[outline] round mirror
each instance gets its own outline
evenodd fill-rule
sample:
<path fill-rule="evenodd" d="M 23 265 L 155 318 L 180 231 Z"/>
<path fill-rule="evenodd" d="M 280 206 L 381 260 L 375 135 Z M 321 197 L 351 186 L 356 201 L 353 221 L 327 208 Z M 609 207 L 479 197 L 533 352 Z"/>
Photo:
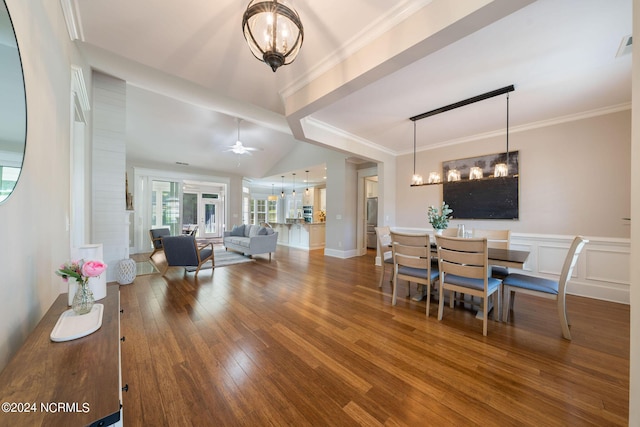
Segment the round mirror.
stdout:
<path fill-rule="evenodd" d="M 26 105 L 23 72 L 18 46 L 11 20 L 4 0 L 0 4 L 0 155 L 0 203 L 4 202 L 12 193 L 16 185 L 21 172 L 24 157 L 26 141 Z"/>

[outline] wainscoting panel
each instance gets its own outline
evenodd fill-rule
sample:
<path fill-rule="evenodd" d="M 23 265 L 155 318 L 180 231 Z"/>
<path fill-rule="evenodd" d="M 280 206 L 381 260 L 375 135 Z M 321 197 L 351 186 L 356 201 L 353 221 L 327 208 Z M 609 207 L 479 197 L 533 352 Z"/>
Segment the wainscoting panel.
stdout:
<path fill-rule="evenodd" d="M 621 303 L 629 304 L 630 298 L 630 239 L 584 236 L 589 241 L 581 253 L 576 266 L 567 287 L 567 293 L 575 295 Z M 513 272 L 520 271 L 521 273 L 558 280 L 565 258 L 574 236 L 512 233 L 510 248 L 518 250 L 525 250 L 531 252 L 522 270 L 509 269 Z M 434 232 L 430 229 L 402 228 L 391 227 L 393 231 L 412 232 Z"/>
<path fill-rule="evenodd" d="M 629 304 L 629 295 L 630 243 L 629 239 L 620 239 L 585 236 L 589 241 L 581 253 L 567 288 L 567 292 L 571 294 L 616 302 Z M 574 236 L 542 235 L 536 235 L 513 233 L 511 240 L 511 248 L 531 251 L 522 273 L 558 280 L 565 258 Z"/>

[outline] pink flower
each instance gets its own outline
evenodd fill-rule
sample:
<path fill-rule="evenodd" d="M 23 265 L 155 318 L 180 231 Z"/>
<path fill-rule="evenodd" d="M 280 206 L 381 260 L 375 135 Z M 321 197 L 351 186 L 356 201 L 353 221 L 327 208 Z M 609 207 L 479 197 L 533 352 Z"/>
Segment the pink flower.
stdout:
<path fill-rule="evenodd" d="M 96 277 L 103 273 L 107 267 L 107 265 L 100 261 L 94 261 L 88 261 L 83 264 L 82 269 L 82 275 L 90 277 Z"/>

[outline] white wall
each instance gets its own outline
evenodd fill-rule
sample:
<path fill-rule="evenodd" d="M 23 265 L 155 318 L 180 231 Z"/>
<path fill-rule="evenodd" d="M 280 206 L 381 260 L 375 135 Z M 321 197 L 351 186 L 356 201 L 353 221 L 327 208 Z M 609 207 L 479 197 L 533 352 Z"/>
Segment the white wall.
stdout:
<path fill-rule="evenodd" d="M 69 234 L 67 223 L 69 216 L 69 188 L 70 162 L 69 158 L 71 73 L 70 64 L 85 65 L 69 39 L 59 2 L 40 0 L 6 0 L 15 28 L 24 68 L 28 111 L 26 156 L 22 173 L 14 194 L 0 206 L 1 241 L 0 248 L 0 341 L 0 368 L 4 367 L 13 353 L 21 346 L 25 338 L 41 318 L 61 291 L 61 279 L 54 274 L 55 269 L 69 257 Z"/>
<path fill-rule="evenodd" d="M 509 228 L 514 232 L 541 234 L 582 235 L 622 238 L 628 238 L 630 234 L 630 222 L 622 219 L 630 217 L 630 189 L 631 111 L 623 111 L 510 134 L 510 150 L 519 151 L 520 165 L 519 220 L 453 220 L 449 225 L 455 227 L 459 221 L 468 227 L 487 228 Z M 396 226 L 430 228 L 426 214 L 429 205 L 439 205 L 442 200 L 442 185 L 410 187 L 413 157 L 409 154 L 397 158 Z M 434 150 L 419 152 L 416 159 L 416 172 L 428 177 L 429 171 L 441 171 L 443 161 L 501 152 L 505 152 L 505 137 L 473 141 Z"/>
<path fill-rule="evenodd" d="M 103 244 L 103 260 L 108 266 L 106 277 L 107 281 L 115 281 L 119 261 L 128 257 L 129 244 L 127 240 L 129 216 L 126 212 L 125 185 L 126 155 L 126 83 L 122 80 L 94 71 L 92 76 L 93 86 L 93 126 L 91 175 L 92 179 L 91 205 L 92 221 L 91 241 L 86 243 Z"/>

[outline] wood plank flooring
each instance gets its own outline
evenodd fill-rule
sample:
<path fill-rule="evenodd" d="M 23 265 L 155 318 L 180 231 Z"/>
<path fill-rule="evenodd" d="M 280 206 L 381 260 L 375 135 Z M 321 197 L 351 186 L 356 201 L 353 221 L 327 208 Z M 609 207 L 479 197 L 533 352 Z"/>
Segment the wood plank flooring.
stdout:
<path fill-rule="evenodd" d="M 482 336 L 482 322 L 469 310 L 446 307 L 443 320 L 437 321 L 437 301 L 432 303 L 430 318 L 425 317 L 425 303 L 399 296 L 397 306 L 391 306 L 391 286 L 387 279 L 381 289 L 377 287 L 381 268 L 374 266 L 374 254 L 344 260 L 324 256 L 322 251 L 303 251 L 279 246 L 271 264 L 265 256 L 255 256 L 257 262 L 202 271 L 197 279 L 178 268 L 170 269 L 165 278 L 158 274 L 138 276 L 133 284 L 121 286 L 121 314 L 123 382 L 130 387 L 123 397 L 124 426 L 446 426 L 450 425 L 519 426 L 627 426 L 629 379 L 629 306 L 571 296 L 567 297 L 573 342 L 563 340 L 554 302 L 518 295 L 510 324 L 490 321 L 487 338 Z M 406 295 L 406 283 L 402 283 L 398 295 Z"/>

